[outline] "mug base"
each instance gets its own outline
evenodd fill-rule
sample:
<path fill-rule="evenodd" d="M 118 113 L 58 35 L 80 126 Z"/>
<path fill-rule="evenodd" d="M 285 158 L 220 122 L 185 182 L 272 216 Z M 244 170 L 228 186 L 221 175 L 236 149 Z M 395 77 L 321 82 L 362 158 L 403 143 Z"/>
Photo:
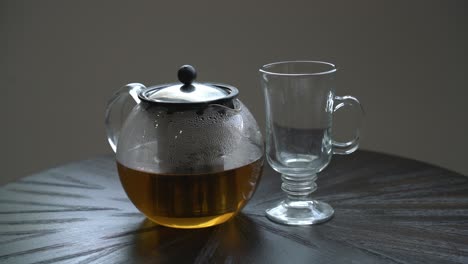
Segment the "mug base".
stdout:
<path fill-rule="evenodd" d="M 277 206 L 266 210 L 266 214 L 267 218 L 274 222 L 287 225 L 310 225 L 317 224 L 325 222 L 329 220 L 333 217 L 334 213 L 334 209 L 327 203 L 315 200 L 308 200 L 304 201 L 303 200 L 299 201 L 284 201 L 280 202 Z"/>

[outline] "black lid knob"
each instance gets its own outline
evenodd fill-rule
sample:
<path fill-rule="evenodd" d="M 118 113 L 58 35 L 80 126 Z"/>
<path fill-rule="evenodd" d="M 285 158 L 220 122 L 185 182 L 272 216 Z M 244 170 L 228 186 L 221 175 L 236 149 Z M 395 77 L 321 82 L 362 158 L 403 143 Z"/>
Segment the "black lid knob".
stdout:
<path fill-rule="evenodd" d="M 179 81 L 188 86 L 189 85 L 195 80 L 197 75 L 196 71 L 194 67 L 190 65 L 182 65 L 178 71 L 178 77 Z"/>

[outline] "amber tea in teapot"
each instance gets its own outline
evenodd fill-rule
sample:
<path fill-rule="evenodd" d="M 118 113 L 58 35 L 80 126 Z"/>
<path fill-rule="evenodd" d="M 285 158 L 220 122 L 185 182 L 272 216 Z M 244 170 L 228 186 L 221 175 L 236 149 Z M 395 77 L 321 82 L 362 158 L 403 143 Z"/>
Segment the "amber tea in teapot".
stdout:
<path fill-rule="evenodd" d="M 160 85 L 147 88 L 140 84 L 130 84 L 124 87 L 110 100 L 106 114 L 106 122 L 109 142 L 116 154 L 118 171 L 122 185 L 128 197 L 139 210 L 151 220 L 161 225 L 178 228 L 201 228 L 223 223 L 239 212 L 252 196 L 260 178 L 263 164 L 263 140 L 256 121 L 246 107 L 237 98 L 238 90 L 234 87 L 224 84 L 194 83 L 196 74 L 192 66 L 183 66 L 177 74 L 181 83 Z M 133 100 L 136 104 L 127 116 L 123 114 L 122 108 Z"/>
<path fill-rule="evenodd" d="M 139 171 L 128 168 L 118 163 L 118 169 L 121 182 L 126 192 L 137 208 L 149 218 L 156 222 L 166 226 L 190 228 L 210 226 L 219 223 L 225 222 L 241 209 L 254 192 L 256 183 L 260 178 L 263 161 L 259 160 L 235 169 L 215 173 L 195 174 L 159 174 Z"/>

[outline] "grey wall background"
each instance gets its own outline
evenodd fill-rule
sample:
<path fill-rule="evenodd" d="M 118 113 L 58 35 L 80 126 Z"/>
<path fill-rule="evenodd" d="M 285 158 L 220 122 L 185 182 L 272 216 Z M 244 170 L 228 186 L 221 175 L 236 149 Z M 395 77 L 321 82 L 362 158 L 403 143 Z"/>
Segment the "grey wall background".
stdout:
<path fill-rule="evenodd" d="M 129 82 L 140 82 L 148 85 L 174 81 L 179 65 L 190 63 L 197 67 L 200 81 L 224 82 L 237 86 L 241 92 L 241 98 L 249 107 L 262 127 L 264 123 L 263 99 L 259 84 L 257 70 L 264 63 L 282 60 L 311 59 L 331 61 L 339 66 L 338 94 L 352 94 L 359 98 L 367 112 L 362 148 L 390 153 L 428 162 L 468 175 L 468 132 L 466 103 L 468 92 L 468 3 L 463 1 L 260 1 L 72 1 L 0 1 L 0 48 L 1 166 L 0 183 L 67 162 L 110 152 L 105 136 L 103 116 L 107 99 L 116 89 Z M 352 127 L 346 120 L 346 114 L 339 114 L 336 127 L 343 131 Z"/>

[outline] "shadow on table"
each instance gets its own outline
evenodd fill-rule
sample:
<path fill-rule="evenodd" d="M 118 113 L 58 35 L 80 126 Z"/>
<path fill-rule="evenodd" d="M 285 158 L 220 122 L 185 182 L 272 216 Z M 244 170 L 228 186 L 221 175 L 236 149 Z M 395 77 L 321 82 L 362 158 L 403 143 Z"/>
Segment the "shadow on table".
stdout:
<path fill-rule="evenodd" d="M 128 251 L 128 259 L 134 261 L 138 261 L 182 263 L 194 263 L 210 261 L 215 263 L 228 261 L 229 262 L 239 262 L 240 258 L 244 259 L 249 259 L 249 255 L 254 255 L 258 234 L 255 225 L 249 217 L 241 213 L 226 223 L 213 227 L 198 229 L 176 229 L 160 226 L 146 219 L 141 222 L 138 230 L 140 230 L 135 236 L 131 244 L 127 247 Z"/>

